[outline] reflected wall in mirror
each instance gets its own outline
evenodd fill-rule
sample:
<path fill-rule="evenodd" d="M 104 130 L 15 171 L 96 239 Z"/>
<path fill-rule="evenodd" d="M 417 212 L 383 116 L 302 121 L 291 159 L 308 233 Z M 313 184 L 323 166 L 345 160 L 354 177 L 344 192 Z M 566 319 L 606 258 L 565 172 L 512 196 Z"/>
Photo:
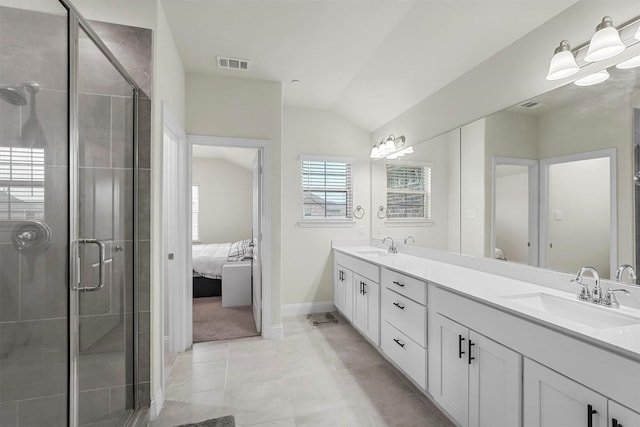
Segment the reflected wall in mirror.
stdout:
<path fill-rule="evenodd" d="M 460 130 L 456 129 L 443 135 L 413 146 L 413 152 L 397 159 L 387 159 L 375 160 L 371 162 L 372 184 L 372 237 L 379 239 L 390 236 L 400 243 L 409 236 L 413 237 L 413 241 L 409 240 L 410 244 L 441 250 L 459 252 L 460 232 L 459 212 L 460 192 Z"/>
<path fill-rule="evenodd" d="M 603 277 L 610 277 L 618 264 L 634 261 L 633 165 L 632 161 L 633 109 L 637 82 L 636 71 L 611 69 L 609 81 L 594 86 L 580 87 L 570 84 L 516 106 L 464 126 L 461 130 L 461 253 L 503 259 L 573 273 L 584 265 L 595 265 Z M 541 177 L 536 177 L 538 165 Z"/>

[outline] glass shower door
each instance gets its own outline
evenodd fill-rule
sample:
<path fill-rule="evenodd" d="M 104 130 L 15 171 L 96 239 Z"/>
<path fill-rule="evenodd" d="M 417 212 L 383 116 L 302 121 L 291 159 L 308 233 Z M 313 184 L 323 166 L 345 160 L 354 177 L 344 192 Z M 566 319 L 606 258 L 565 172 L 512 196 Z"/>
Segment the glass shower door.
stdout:
<path fill-rule="evenodd" d="M 134 166 L 134 93 L 132 88 L 86 34 L 80 29 L 78 40 L 79 48 L 77 73 L 78 83 L 78 141 L 76 162 L 77 208 L 76 250 L 77 256 L 77 296 L 74 307 L 77 318 L 74 340 L 76 344 L 77 423 L 82 426 L 106 423 L 123 426 L 135 407 L 134 370 Z"/>

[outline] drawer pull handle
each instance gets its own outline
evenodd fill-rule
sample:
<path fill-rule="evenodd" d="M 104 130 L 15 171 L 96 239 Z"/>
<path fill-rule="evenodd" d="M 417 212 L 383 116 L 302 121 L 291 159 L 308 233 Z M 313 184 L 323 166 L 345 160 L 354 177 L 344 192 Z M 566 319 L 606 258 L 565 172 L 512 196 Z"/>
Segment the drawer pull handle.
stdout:
<path fill-rule="evenodd" d="M 463 343 L 465 340 L 465 338 L 461 335 L 459 335 L 459 359 L 462 359 L 462 357 L 465 353 L 465 351 L 463 349 Z"/>
<path fill-rule="evenodd" d="M 623 425 L 619 423 L 617 419 L 613 418 L 612 419 L 612 427 L 623 427 Z"/>
<path fill-rule="evenodd" d="M 598 413 L 597 410 L 593 409 L 593 406 L 589 404 L 588 406 L 587 404 L 587 416 L 588 414 L 587 421 L 587 427 L 593 427 L 593 415 Z"/>
<path fill-rule="evenodd" d="M 397 302 L 394 302 L 393 305 L 402 310 L 406 309 L 405 308 L 405 306 Z"/>
<path fill-rule="evenodd" d="M 393 341 L 402 348 L 404 348 L 405 344 L 405 343 L 402 342 L 398 339 L 394 338 Z"/>
<path fill-rule="evenodd" d="M 405 284 L 398 281 L 394 281 L 392 282 L 398 286 L 403 287 L 405 287 Z"/>

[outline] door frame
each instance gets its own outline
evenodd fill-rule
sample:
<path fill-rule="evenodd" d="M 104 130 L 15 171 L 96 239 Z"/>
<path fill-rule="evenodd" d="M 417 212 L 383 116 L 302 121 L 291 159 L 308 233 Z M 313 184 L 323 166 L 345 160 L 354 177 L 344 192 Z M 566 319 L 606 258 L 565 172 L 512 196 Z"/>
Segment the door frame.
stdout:
<path fill-rule="evenodd" d="M 618 239 L 617 214 L 617 155 L 616 148 L 605 149 L 561 156 L 543 159 L 540 160 L 540 248 L 539 263 L 541 268 L 546 268 L 548 237 L 548 189 L 549 179 L 548 175 L 550 166 L 555 164 L 608 157 L 610 169 L 610 271 L 614 272 L 617 268 Z"/>
<path fill-rule="evenodd" d="M 529 252 L 529 265 L 537 267 L 539 264 L 539 243 L 540 239 L 539 232 L 539 206 L 540 202 L 539 193 L 539 177 L 540 169 L 538 160 L 503 157 L 492 157 L 492 170 L 491 187 L 492 197 L 491 201 L 492 205 L 491 218 L 491 258 L 495 258 L 495 250 L 496 244 L 495 240 L 496 218 L 496 168 L 500 165 L 527 166 L 529 170 L 528 174 L 529 188 L 529 239 L 530 243 Z"/>
<path fill-rule="evenodd" d="M 189 169 L 188 188 L 184 189 L 186 194 L 191 195 L 192 175 L 192 153 L 193 145 L 203 145 L 236 148 L 245 148 L 256 149 L 261 152 L 262 168 L 262 174 L 260 175 L 262 191 L 261 197 L 262 247 L 261 259 L 262 281 L 261 296 L 262 328 L 261 337 L 270 339 L 271 335 L 272 268 L 271 270 L 272 256 L 271 246 L 272 242 L 271 209 L 270 203 L 271 197 L 271 190 L 270 186 L 271 180 L 271 145 L 270 140 L 200 135 L 187 135 Z M 188 305 L 187 310 L 188 323 L 192 323 L 192 300 L 183 302 Z M 189 249 L 191 246 L 191 215 L 188 216 L 189 230 L 188 239 Z M 191 268 L 192 253 L 190 249 L 187 254 L 189 267 Z M 188 339 L 192 342 L 192 335 Z M 191 287 L 191 280 L 188 285 Z"/>

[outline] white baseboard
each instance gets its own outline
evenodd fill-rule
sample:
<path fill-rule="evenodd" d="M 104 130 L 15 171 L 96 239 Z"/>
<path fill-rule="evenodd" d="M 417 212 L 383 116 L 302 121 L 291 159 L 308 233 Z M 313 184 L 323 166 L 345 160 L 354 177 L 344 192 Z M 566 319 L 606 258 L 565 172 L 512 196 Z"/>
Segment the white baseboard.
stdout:
<path fill-rule="evenodd" d="M 283 328 L 281 324 L 279 325 L 272 325 L 269 331 L 269 336 L 266 338 L 273 339 L 279 339 L 283 338 Z"/>
<path fill-rule="evenodd" d="M 326 302 L 302 303 L 292 304 L 286 304 L 281 306 L 282 317 L 286 317 L 290 316 L 310 314 L 317 313 L 321 313 L 335 311 L 336 309 L 333 302 L 328 301 Z"/>

